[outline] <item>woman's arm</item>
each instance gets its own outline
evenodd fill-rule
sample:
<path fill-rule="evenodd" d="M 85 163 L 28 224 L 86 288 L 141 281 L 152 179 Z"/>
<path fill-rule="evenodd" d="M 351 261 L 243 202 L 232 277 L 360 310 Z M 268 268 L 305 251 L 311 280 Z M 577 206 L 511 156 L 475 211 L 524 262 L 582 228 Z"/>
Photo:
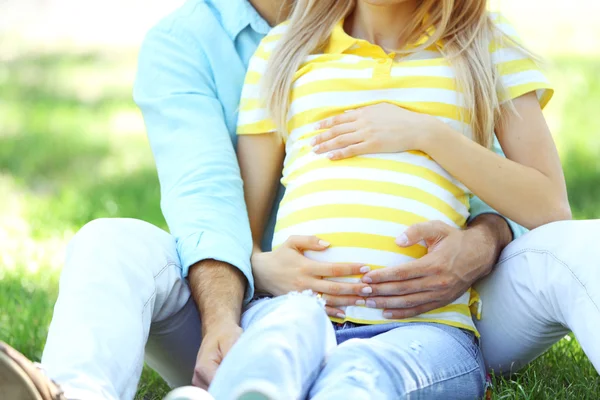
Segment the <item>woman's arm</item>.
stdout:
<path fill-rule="evenodd" d="M 421 147 L 427 153 L 451 174 L 464 184 L 485 202 L 505 216 L 530 229 L 558 220 L 570 219 L 571 215 L 563 172 L 556 148 L 535 94 L 529 93 L 514 100 L 515 113 L 510 113 L 503 124 L 497 128 L 496 133 L 507 158 L 502 157 L 484 148 L 442 123 L 435 124 Z"/>
<path fill-rule="evenodd" d="M 254 135 L 239 135 L 238 140 L 238 159 L 244 186 L 244 192 L 255 251 L 260 251 L 260 244 L 273 203 L 282 172 L 282 166 L 285 150 L 281 136 L 275 133 L 266 133 Z"/>
<path fill-rule="evenodd" d="M 318 128 L 327 130 L 313 139 L 316 153 L 327 153 L 330 159 L 337 160 L 363 154 L 420 150 L 428 154 L 445 169 L 465 185 L 482 200 L 503 215 L 519 224 L 531 229 L 550 222 L 571 218 L 563 173 L 557 151 L 535 94 L 531 92 L 513 100 L 516 112 L 508 115 L 502 126 L 497 127 L 497 135 L 507 158 L 502 157 L 476 143 L 432 116 L 413 112 L 388 103 L 382 103 L 347 112 L 322 122 Z"/>

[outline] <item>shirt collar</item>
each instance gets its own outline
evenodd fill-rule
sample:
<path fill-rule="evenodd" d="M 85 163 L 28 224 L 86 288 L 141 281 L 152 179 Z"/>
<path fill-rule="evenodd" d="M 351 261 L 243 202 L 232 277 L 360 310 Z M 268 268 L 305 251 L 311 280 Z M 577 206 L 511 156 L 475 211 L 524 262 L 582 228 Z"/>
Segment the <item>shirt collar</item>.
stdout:
<path fill-rule="evenodd" d="M 330 54 L 338 54 L 342 53 L 350 48 L 355 45 L 359 40 L 347 34 L 344 29 L 344 21 L 343 19 L 337 23 L 333 29 L 325 49 L 325 53 Z"/>
<path fill-rule="evenodd" d="M 326 47 L 325 48 L 325 53 L 332 54 L 340 54 L 357 44 L 359 40 L 347 34 L 344 29 L 344 20 L 342 20 L 336 24 L 331 34 Z M 407 49 L 418 47 L 427 42 L 431 36 L 435 33 L 435 29 L 432 25 L 414 44 L 407 46 Z M 439 41 L 434 44 L 440 49 L 443 49 L 443 42 Z"/>
<path fill-rule="evenodd" d="M 258 33 L 265 35 L 269 32 L 271 28 L 268 23 L 264 20 L 248 0 L 206 0 L 206 2 L 214 8 L 220 14 L 221 24 L 231 38 L 234 39 L 239 35 L 239 33 L 249 25 Z"/>

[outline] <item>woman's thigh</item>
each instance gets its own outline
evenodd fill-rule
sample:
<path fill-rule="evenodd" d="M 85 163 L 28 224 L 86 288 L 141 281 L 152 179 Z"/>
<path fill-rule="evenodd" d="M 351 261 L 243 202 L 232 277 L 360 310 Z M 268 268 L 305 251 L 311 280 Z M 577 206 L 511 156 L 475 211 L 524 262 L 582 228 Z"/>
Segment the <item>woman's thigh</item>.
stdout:
<path fill-rule="evenodd" d="M 482 356 L 474 336 L 462 330 L 443 325 L 424 323 L 409 323 L 369 339 L 351 339 L 338 346 L 328 359 L 326 365 L 310 391 L 310 399 L 361 399 L 382 398 L 397 399 L 409 397 L 419 399 L 475 399 L 484 396 L 485 374 Z"/>

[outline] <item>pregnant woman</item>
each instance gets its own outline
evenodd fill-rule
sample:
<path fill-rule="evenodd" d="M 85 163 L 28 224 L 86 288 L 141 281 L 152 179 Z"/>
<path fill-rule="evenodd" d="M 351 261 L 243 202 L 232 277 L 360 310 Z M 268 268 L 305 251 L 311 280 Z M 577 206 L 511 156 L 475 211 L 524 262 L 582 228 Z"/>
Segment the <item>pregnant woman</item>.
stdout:
<path fill-rule="evenodd" d="M 557 153 L 541 111 L 553 93 L 534 60 L 501 17 L 487 13 L 485 1 L 389 0 L 297 0 L 289 21 L 275 28 L 264 40 L 251 61 L 242 96 L 238 126 L 238 151 L 256 256 L 280 178 L 286 189 L 277 217 L 273 247 L 294 247 L 294 235 L 318 236 L 325 251 L 305 253 L 308 257 L 335 263 L 357 263 L 356 275 L 324 278 L 360 282 L 361 275 L 373 269 L 397 266 L 425 255 L 431 242 L 402 248 L 393 241 L 413 224 L 436 220 L 455 228 L 463 228 L 469 216 L 469 200 L 473 193 L 511 219 L 529 228 L 570 217 L 563 175 Z M 410 319 L 394 320 L 375 305 L 360 299 L 356 305 L 340 309 L 330 324 L 315 298 L 296 294 L 297 300 L 280 307 L 277 299 L 258 299 L 243 319 L 255 320 L 221 366 L 210 390 L 216 398 L 403 398 L 409 396 L 428 398 L 477 398 L 483 395 L 485 370 L 472 317 L 478 313 L 478 295 L 470 289 L 449 305 Z M 507 155 L 507 160 L 489 151 L 495 133 Z M 535 124 L 524 126 L 518 113 L 536 113 Z"/>

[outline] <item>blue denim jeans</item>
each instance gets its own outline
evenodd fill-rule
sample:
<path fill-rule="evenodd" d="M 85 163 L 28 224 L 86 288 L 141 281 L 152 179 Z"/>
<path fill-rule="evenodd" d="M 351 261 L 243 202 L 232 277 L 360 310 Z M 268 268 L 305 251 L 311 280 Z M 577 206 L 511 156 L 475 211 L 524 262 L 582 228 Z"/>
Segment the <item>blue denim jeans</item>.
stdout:
<path fill-rule="evenodd" d="M 332 324 L 325 314 L 322 304 L 314 296 L 296 293 L 274 298 L 255 301 L 242 317 L 243 334 L 222 363 L 209 390 L 216 400 L 251 398 L 274 399 L 344 399 L 476 399 L 484 396 L 485 374 L 483 359 L 476 339 L 472 333 L 445 325 L 430 323 L 393 323 L 380 325 Z"/>

